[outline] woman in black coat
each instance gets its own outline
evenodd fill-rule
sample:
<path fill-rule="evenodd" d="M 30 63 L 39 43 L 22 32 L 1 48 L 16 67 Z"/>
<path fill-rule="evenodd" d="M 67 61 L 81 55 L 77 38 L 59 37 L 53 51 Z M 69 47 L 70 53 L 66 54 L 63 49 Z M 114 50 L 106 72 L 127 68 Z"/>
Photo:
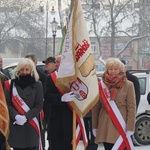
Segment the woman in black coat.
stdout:
<path fill-rule="evenodd" d="M 6 101 L 7 101 L 10 118 L 10 133 L 8 141 L 11 147 L 15 150 L 34 150 L 38 148 L 39 146 L 42 147 L 41 140 L 38 118 L 40 112 L 43 106 L 43 91 L 41 82 L 39 81 L 39 77 L 37 72 L 35 66 L 31 60 L 27 58 L 23 58 L 18 64 L 15 70 L 14 75 L 14 79 L 5 82 L 6 90 Z"/>

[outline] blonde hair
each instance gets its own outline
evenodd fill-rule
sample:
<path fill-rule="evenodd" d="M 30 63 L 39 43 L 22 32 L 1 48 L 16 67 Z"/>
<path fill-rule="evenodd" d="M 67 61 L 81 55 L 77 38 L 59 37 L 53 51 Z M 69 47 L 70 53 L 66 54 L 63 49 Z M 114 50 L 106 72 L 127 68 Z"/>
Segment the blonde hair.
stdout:
<path fill-rule="evenodd" d="M 120 72 L 125 72 L 125 65 L 119 60 L 121 59 L 115 58 L 109 58 L 106 60 L 105 71 L 108 71 L 109 68 L 115 66 L 117 66 L 120 70 Z"/>
<path fill-rule="evenodd" d="M 23 58 L 18 64 L 14 70 L 14 77 L 12 78 L 16 79 L 19 75 L 20 70 L 26 65 L 29 65 L 31 68 L 31 77 L 32 75 L 35 79 L 35 81 L 38 81 L 39 80 L 39 76 L 36 70 L 36 69 L 35 65 L 31 59 L 27 58 Z"/>

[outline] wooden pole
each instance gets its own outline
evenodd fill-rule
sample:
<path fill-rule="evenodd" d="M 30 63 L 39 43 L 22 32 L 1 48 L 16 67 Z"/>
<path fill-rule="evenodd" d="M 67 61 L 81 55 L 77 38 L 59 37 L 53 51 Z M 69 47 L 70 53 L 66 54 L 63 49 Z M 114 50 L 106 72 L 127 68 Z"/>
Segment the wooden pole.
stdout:
<path fill-rule="evenodd" d="M 76 113 L 74 109 L 73 110 L 73 135 L 72 146 L 72 150 L 76 150 Z"/>

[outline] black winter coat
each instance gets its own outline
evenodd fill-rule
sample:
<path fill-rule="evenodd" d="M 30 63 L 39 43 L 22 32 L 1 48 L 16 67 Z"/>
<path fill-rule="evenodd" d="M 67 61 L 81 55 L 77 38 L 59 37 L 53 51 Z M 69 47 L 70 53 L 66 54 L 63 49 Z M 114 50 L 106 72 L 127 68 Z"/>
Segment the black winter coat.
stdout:
<path fill-rule="evenodd" d="M 45 98 L 45 102 L 44 100 L 45 106 L 46 104 L 48 109 L 46 112 L 49 114 L 45 114 L 48 116 L 48 139 L 58 140 L 62 140 L 63 138 L 64 142 L 66 140 L 71 141 L 72 139 L 72 112 L 68 106 L 67 103 L 63 102 L 61 102 L 61 95 L 58 90 L 53 81 L 50 75 L 46 77 L 46 90 L 44 98 Z"/>
<path fill-rule="evenodd" d="M 28 123 L 27 122 L 23 125 L 22 126 L 15 124 L 13 124 L 15 120 L 15 116 L 18 114 L 19 114 L 13 105 L 10 97 L 10 92 L 6 90 L 6 101 L 7 101 L 10 118 L 10 132 L 8 141 L 11 147 L 20 148 L 32 147 L 40 145 L 39 144 L 39 137 L 37 133 L 33 127 Z M 16 88 L 20 97 L 23 99 L 30 109 L 25 115 L 28 121 L 29 120 L 35 117 L 37 117 L 38 120 L 39 114 L 43 106 L 43 94 L 42 83 L 39 81 L 36 82 L 28 86 L 22 90 L 17 84 L 16 87 Z"/>
<path fill-rule="evenodd" d="M 138 107 L 140 100 L 140 87 L 139 82 L 137 77 L 131 74 L 127 71 L 126 70 L 126 75 L 128 80 L 132 82 L 134 85 L 135 92 L 136 98 L 136 109 L 138 109 Z"/>

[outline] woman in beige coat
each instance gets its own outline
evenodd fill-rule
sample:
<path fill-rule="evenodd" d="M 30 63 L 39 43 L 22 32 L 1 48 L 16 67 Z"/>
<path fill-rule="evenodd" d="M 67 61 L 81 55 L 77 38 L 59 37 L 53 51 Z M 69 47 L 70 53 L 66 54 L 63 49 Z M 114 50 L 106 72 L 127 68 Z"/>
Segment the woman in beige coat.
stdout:
<path fill-rule="evenodd" d="M 119 59 L 115 58 L 109 58 L 106 62 L 106 64 L 105 71 L 101 80 L 99 84 L 100 92 L 100 99 L 93 109 L 92 114 L 92 119 L 93 133 L 95 136 L 95 143 L 103 143 L 105 148 L 105 150 L 118 149 L 119 149 L 120 146 L 124 145 L 123 149 L 122 150 L 126 148 L 129 149 L 133 149 L 133 145 L 131 142 L 131 137 L 130 137 L 134 132 L 135 123 L 136 107 L 134 87 L 132 83 L 133 82 L 128 81 L 126 78 L 124 71 L 124 65 Z M 122 144 L 120 143 L 119 142 L 118 138 L 122 139 Z M 119 123 L 116 121 L 118 119 Z"/>

